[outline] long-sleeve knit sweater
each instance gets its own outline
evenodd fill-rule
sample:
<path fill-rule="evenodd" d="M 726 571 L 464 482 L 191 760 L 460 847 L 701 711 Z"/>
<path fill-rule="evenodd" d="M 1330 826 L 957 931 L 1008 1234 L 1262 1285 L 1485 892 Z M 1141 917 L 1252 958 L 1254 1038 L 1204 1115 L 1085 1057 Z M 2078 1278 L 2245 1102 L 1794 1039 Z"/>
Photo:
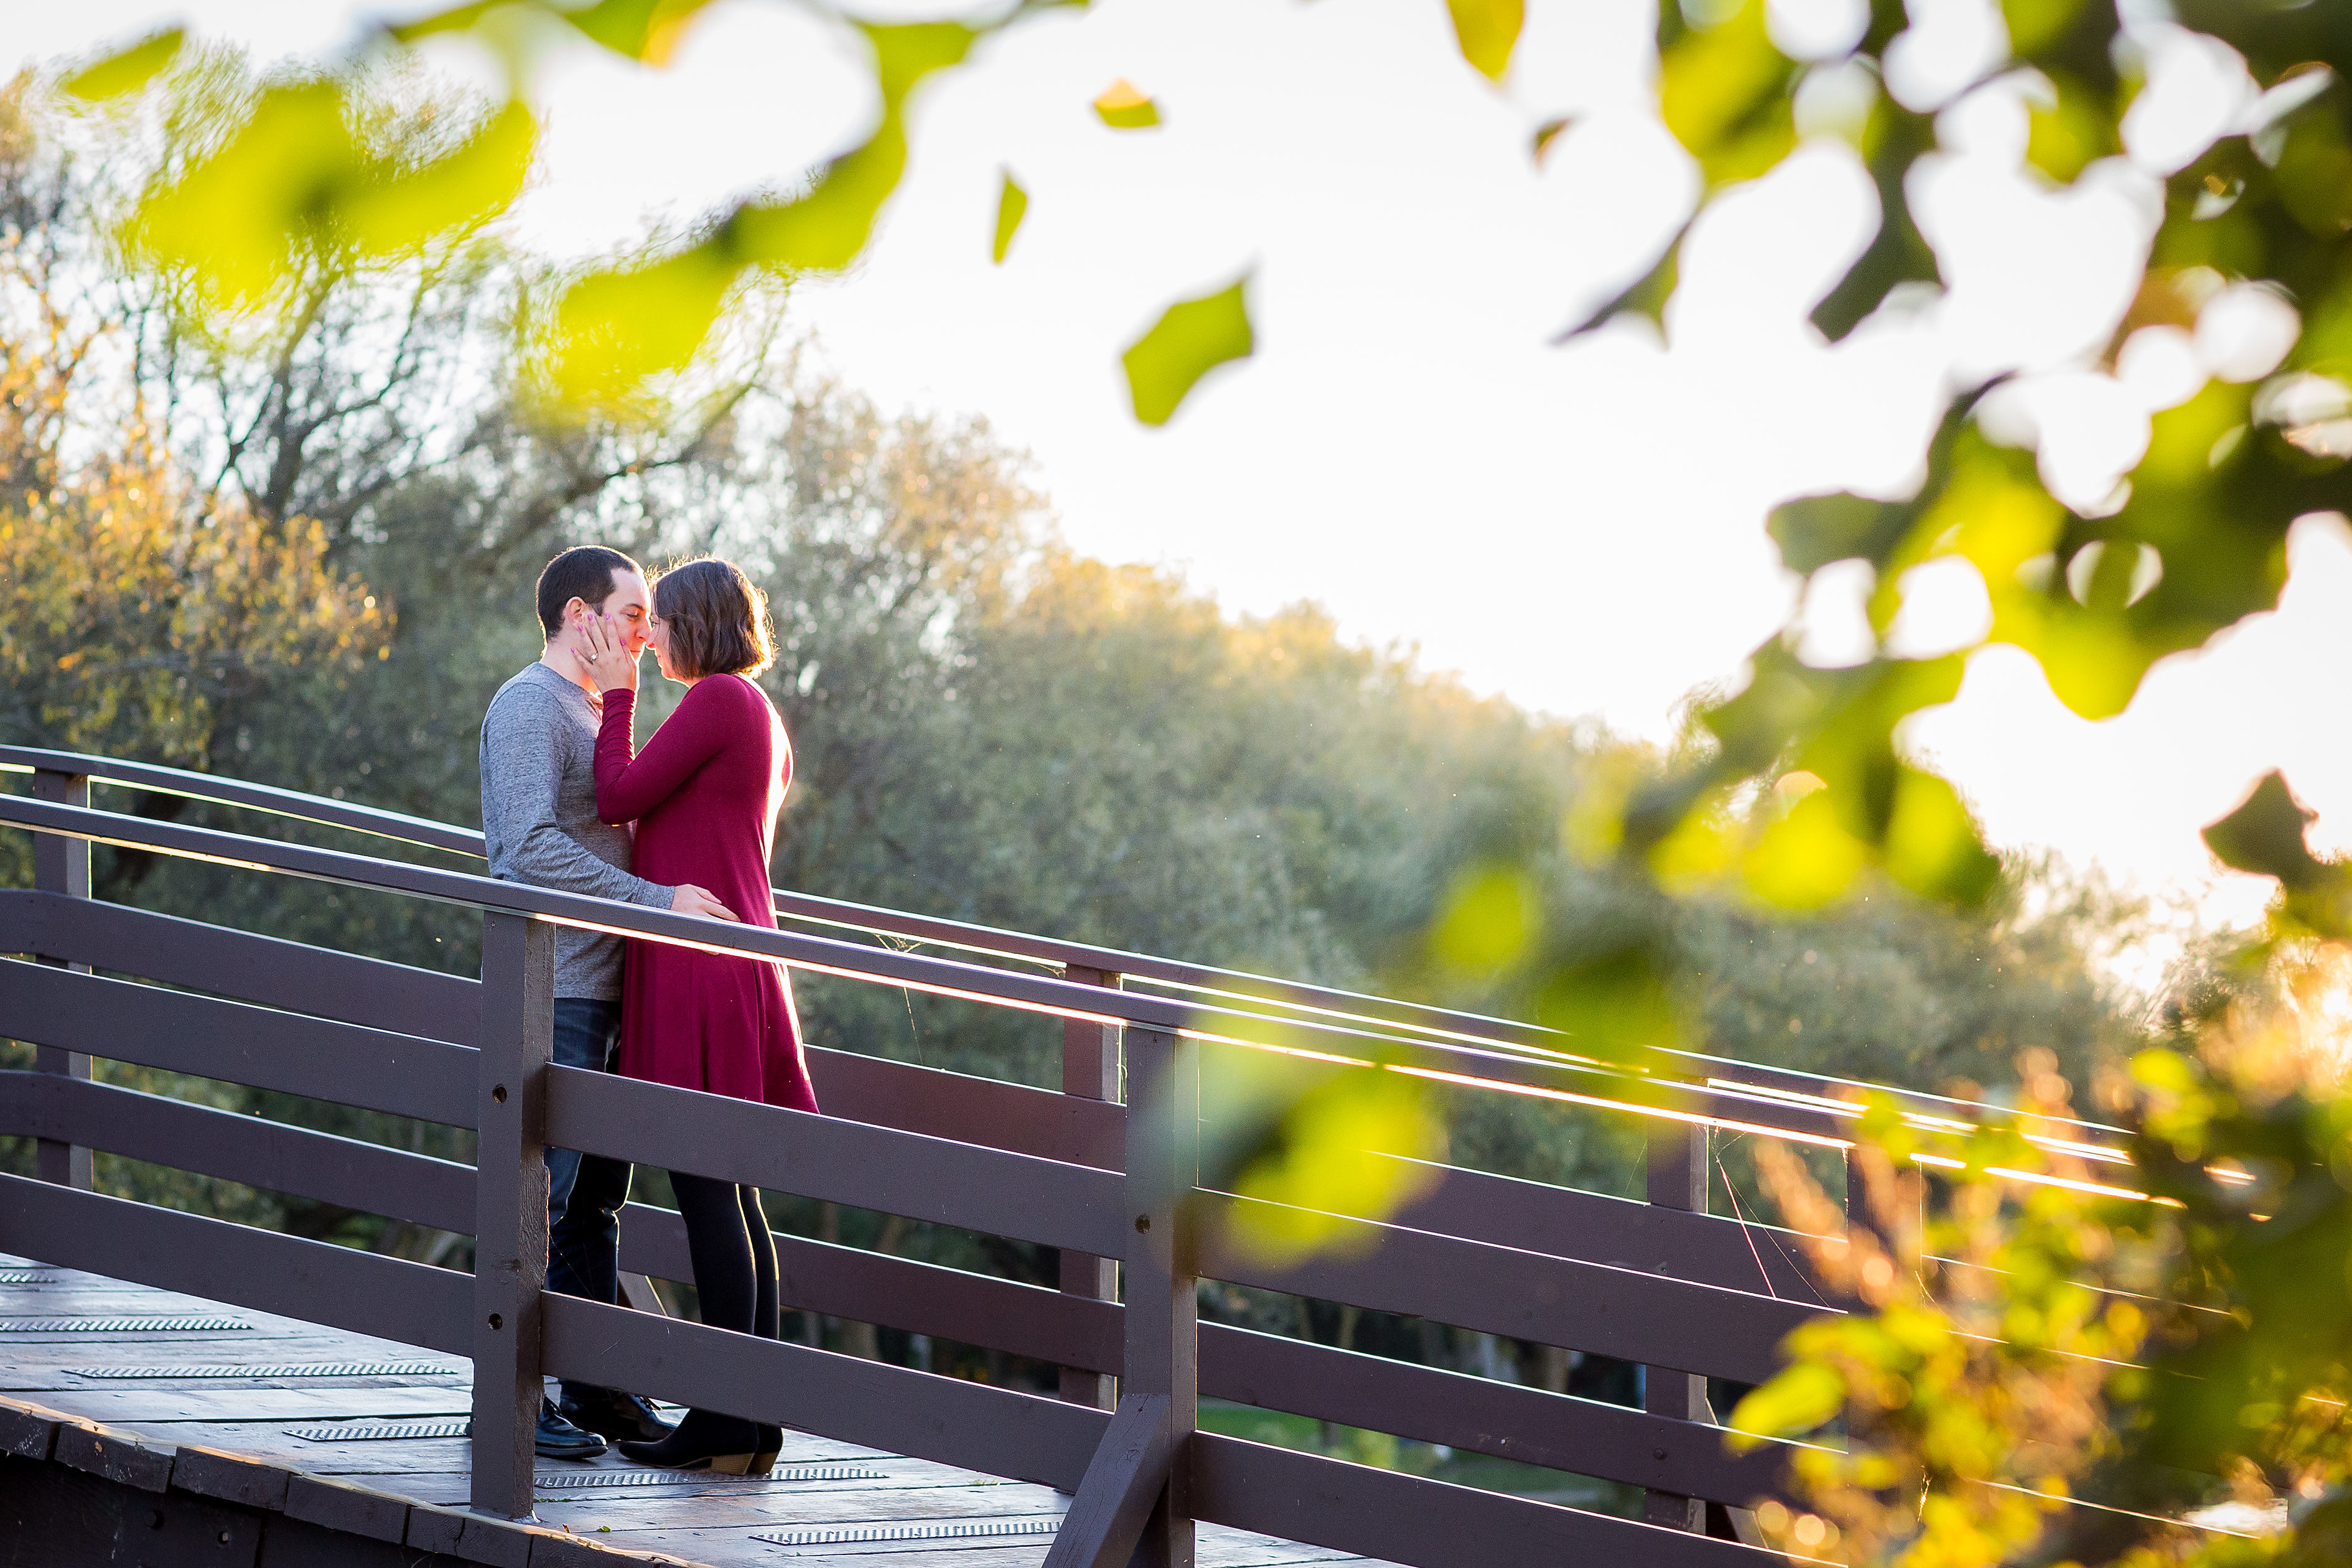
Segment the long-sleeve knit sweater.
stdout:
<path fill-rule="evenodd" d="M 606 824 L 597 817 L 594 760 L 600 716 L 581 687 L 536 661 L 502 686 L 487 710 L 479 742 L 482 814 L 491 875 L 535 886 L 623 900 L 657 909 L 667 909 L 674 890 L 632 874 L 633 838 L 630 826 Z M 623 951 L 620 938 L 560 926 L 556 935 L 555 995 L 607 1000 L 621 996 Z"/>

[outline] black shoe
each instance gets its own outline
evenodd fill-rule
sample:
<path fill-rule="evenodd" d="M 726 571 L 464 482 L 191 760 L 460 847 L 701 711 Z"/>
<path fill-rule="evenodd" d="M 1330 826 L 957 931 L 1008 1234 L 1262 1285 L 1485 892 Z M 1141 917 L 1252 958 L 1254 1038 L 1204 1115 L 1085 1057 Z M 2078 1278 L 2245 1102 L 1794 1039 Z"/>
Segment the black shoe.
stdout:
<path fill-rule="evenodd" d="M 583 1430 L 560 1414 L 552 1401 L 543 1398 L 536 1424 L 535 1452 L 543 1458 L 584 1461 L 599 1458 L 609 1447 L 604 1439 L 592 1431 Z"/>
<path fill-rule="evenodd" d="M 709 1470 L 735 1475 L 765 1474 L 774 1457 L 772 1452 L 762 1454 L 766 1434 L 758 1423 L 693 1409 L 667 1436 L 657 1442 L 623 1441 L 616 1446 L 621 1457 L 638 1464 L 678 1470 Z"/>
<path fill-rule="evenodd" d="M 674 1431 L 674 1425 L 663 1419 L 647 1401 L 637 1395 L 609 1389 L 591 1387 L 573 1388 L 567 1384 L 558 1408 L 562 1416 L 575 1426 L 615 1441 L 657 1442 Z"/>

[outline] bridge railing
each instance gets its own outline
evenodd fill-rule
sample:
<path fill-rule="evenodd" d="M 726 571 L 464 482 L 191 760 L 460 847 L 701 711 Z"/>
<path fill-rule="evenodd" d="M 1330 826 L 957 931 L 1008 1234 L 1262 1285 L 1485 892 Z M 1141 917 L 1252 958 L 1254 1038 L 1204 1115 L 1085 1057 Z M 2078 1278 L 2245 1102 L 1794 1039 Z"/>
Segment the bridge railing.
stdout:
<path fill-rule="evenodd" d="M 0 1132 L 41 1139 L 40 1182 L 7 1178 L 0 1247 L 472 1358 L 475 1367 L 474 1504 L 510 1515 L 530 1510 L 532 1417 L 546 1373 L 623 1387 L 1077 1492 L 1055 1561 L 1120 1563 L 1146 1532 L 1175 1561 L 1196 1519 L 1432 1567 L 1570 1549 L 1638 1563 L 1729 1562 L 1748 1549 L 1704 1535 L 1704 1502 L 1742 1506 L 1775 1489 L 1780 1451 L 1729 1457 L 1695 1390 L 1709 1376 L 1759 1382 L 1788 1329 L 1832 1306 L 1761 1228 L 1705 1215 L 1680 1163 L 1711 1124 L 1834 1145 L 1843 1110 L 1724 1084 L 1649 1085 L 1654 1204 L 1638 1204 L 1454 1169 L 1405 1215 L 1335 1219 L 1355 1246 L 1286 1268 L 1252 1257 L 1229 1239 L 1248 1200 L 1201 1185 L 1199 1087 L 1224 1053 L 1311 1039 L 1347 1071 L 1403 1071 L 1632 1108 L 1607 1068 L 1226 997 L 1171 997 L 791 931 L 721 924 L 404 863 L 89 809 L 84 774 L 45 769 L 33 796 L 0 795 L 0 822 L 36 832 L 37 889 L 1 895 L 0 980 L 0 1033 L 39 1047 L 36 1071 L 0 1075 Z M 834 1052 L 811 1051 L 824 1117 L 551 1066 L 551 949 L 559 922 L 776 960 L 792 966 L 1055 1016 L 1082 1041 L 1124 1047 L 1126 1105 Z M 1125 1290 L 1060 1291 L 780 1236 L 787 1305 L 1039 1358 L 1072 1370 L 1080 1397 L 1055 1400 L 546 1293 L 544 1147 L 553 1144 L 1016 1239 L 1124 1265 Z M 89 900 L 92 840 L 472 907 L 484 921 L 478 981 Z M 1196 1321 L 1196 1280 L 1206 1277 L 1626 1359 L 1654 1368 L 1646 1412 Z M 1220 1437 L 1196 1429 L 1201 1394 L 1643 1486 L 1662 1528 Z M 474 1236 L 473 1278 L 89 1193 L 90 1148 Z M 93 1081 L 93 1055 L 475 1130 L 475 1168 Z M 677 1216 L 633 1205 L 624 1218 L 625 1268 L 674 1279 L 691 1276 Z"/>

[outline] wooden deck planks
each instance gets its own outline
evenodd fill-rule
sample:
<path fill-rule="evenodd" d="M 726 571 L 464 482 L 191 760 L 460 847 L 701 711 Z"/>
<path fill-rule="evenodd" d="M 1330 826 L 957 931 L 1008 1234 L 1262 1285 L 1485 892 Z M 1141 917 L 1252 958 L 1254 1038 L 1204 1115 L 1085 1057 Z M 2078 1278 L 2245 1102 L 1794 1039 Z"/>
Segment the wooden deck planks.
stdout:
<path fill-rule="evenodd" d="M 318 1442 L 289 1436 L 289 1426 L 465 1417 L 470 1407 L 470 1370 L 444 1354 L 0 1255 L 0 1392 L 167 1445 L 205 1447 L 428 1504 L 463 1507 L 468 1494 L 468 1445 L 461 1438 Z M 1059 1518 L 1070 1500 L 1042 1486 L 1004 1480 L 806 1434 L 788 1433 L 779 1465 L 856 1465 L 880 1472 L 878 1479 L 776 1481 L 688 1478 L 660 1485 L 538 1487 L 538 1521 L 621 1550 L 659 1553 L 712 1568 L 750 1568 L 783 1563 L 824 1568 L 1039 1568 L 1053 1539 L 1047 1534 L 783 1545 L 753 1538 L 782 1531 L 1026 1522 Z M 1200 1568 L 1283 1568 L 1295 1564 L 1374 1564 L 1361 1557 L 1201 1525 Z M 231 1332 L 8 1332 L 12 1320 L 169 1315 L 234 1316 L 251 1326 Z M 449 1371 L 394 1376 L 299 1377 L 278 1371 L 295 1364 L 429 1361 Z M 262 1368 L 250 1376 L 102 1378 L 79 1375 L 71 1369 L 191 1365 Z M 637 1470 L 610 1454 L 589 1466 L 540 1460 L 539 1476 Z M 39 1270 L 37 1283 L 5 1283 L 10 1269 Z"/>

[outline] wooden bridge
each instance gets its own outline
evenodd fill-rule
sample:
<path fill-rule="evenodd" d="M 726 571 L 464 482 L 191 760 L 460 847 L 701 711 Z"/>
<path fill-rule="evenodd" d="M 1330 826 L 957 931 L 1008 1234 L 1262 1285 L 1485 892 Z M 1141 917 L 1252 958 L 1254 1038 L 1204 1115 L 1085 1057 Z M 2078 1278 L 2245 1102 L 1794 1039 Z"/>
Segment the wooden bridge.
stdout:
<path fill-rule="evenodd" d="M 37 1180 L 1 1179 L 0 1563 L 570 1564 L 620 1549 L 718 1565 L 953 1551 L 954 1565 L 1250 1565 L 1362 1558 L 1435 1568 L 1551 1561 L 1723 1568 L 1765 1563 L 1744 1510 L 1782 1486 L 1783 1448 L 1726 1452 L 1706 1381 L 1761 1382 L 1789 1330 L 1837 1306 L 1781 1235 L 1706 1212 L 1708 1135 L 1721 1128 L 1843 1148 L 1856 1110 L 1814 1076 L 1664 1053 L 1646 1075 L 1578 1058 L 1559 1036 L 1507 1022 L 779 891 L 780 930 L 730 926 L 375 857 L 92 809 L 90 784 L 163 792 L 478 857 L 479 834 L 334 800 L 104 758 L 0 747 L 26 792 L 0 794 L 0 825 L 34 834 L 36 888 L 1 893 L 0 1035 L 37 1046 L 36 1069 L 0 1074 L 0 1134 L 37 1139 Z M 816 1047 L 810 1052 L 822 1117 L 551 1065 L 551 934 L 562 923 L 752 954 L 814 972 L 1058 1017 L 1064 1037 L 1062 1093 Z M 1296 1264 L 1270 1264 L 1231 1240 L 1255 1200 L 1201 1185 L 1202 1084 L 1264 1048 L 1643 1116 L 1650 1150 L 1647 1204 L 1451 1167 L 1403 1214 L 1328 1216 L 1347 1245 Z M 1001 1351 L 1064 1368 L 1055 1398 L 667 1318 L 647 1290 L 613 1308 L 545 1290 L 545 1146 L 569 1148 L 1059 1249 L 1059 1290 L 779 1234 L 785 1307 Z M 479 979 L 418 969 L 91 900 L 91 841 L 478 910 Z M 1646 1368 L 1639 1409 L 1198 1321 L 1199 1280 L 1223 1280 L 1619 1359 Z M 547 1374 L 628 1389 L 789 1427 L 779 1479 L 757 1482 L 533 1461 L 532 1424 Z M 91 1149 L 475 1237 L 471 1275 L 92 1193 Z M 1641 1488 L 1642 1520 L 1440 1481 L 1200 1430 L 1203 1396 Z M 475 1131 L 474 1167 L 94 1081 L 93 1056 Z M 622 1216 L 624 1270 L 690 1281 L 679 1216 L 633 1204 Z M 1970 1108 L 1912 1095 L 1917 1114 L 1950 1124 Z"/>

